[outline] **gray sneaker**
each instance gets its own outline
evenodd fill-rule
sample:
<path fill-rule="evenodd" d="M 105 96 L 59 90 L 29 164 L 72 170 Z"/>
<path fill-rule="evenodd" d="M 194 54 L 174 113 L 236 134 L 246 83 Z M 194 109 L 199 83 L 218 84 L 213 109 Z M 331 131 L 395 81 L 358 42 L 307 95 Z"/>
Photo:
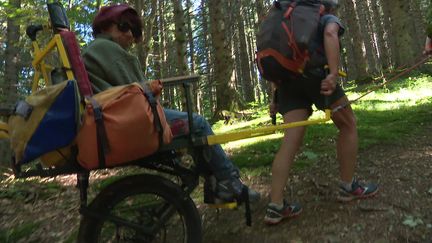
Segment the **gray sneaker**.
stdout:
<path fill-rule="evenodd" d="M 298 216 L 302 211 L 302 207 L 297 203 L 288 204 L 284 199 L 284 204 L 282 208 L 280 209 L 277 208 L 276 204 L 272 203 L 269 203 L 267 207 L 266 214 L 264 218 L 264 222 L 269 225 L 274 225 L 280 223 L 283 219 L 288 218 L 290 218 Z"/>
<path fill-rule="evenodd" d="M 352 183 L 352 187 L 351 191 L 348 191 L 341 187 L 339 192 L 338 201 L 343 202 L 348 202 L 357 199 L 362 199 L 372 197 L 377 194 L 378 190 L 378 186 L 377 185 L 373 183 L 369 183 L 365 185 L 361 184 L 356 180 L 355 179 Z"/>

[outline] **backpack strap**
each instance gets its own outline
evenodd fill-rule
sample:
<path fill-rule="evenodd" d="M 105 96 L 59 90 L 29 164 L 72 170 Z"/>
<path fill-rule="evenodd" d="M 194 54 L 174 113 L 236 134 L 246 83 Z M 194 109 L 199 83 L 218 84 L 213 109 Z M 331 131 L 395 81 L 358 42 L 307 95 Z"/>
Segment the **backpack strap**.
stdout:
<path fill-rule="evenodd" d="M 109 147 L 106 130 L 104 125 L 102 108 L 101 107 L 95 99 L 91 97 L 88 97 L 88 99 L 91 103 L 92 109 L 93 107 L 94 118 L 96 125 L 96 134 L 97 144 L 98 154 L 99 164 L 99 168 L 106 168 L 106 163 L 105 154 L 109 152 L 110 148 Z"/>
<path fill-rule="evenodd" d="M 308 59 L 304 59 L 302 63 L 300 63 L 290 60 L 277 51 L 269 48 L 256 53 L 258 66 L 261 72 L 261 73 L 265 73 L 260 60 L 263 58 L 270 56 L 274 57 L 283 67 L 296 73 L 302 73 L 303 71 L 304 66 L 307 60 Z"/>
<path fill-rule="evenodd" d="M 296 2 L 292 2 L 289 6 L 285 12 L 283 17 L 286 19 L 289 19 L 291 15 L 292 11 L 293 11 L 297 4 Z"/>
<path fill-rule="evenodd" d="M 300 50 L 296 43 L 292 29 L 292 26 L 289 27 L 286 23 L 286 22 L 282 21 L 282 26 L 286 33 L 289 39 L 288 44 L 292 48 L 294 52 L 293 54 L 293 58 L 294 60 L 298 59 L 303 60 L 303 64 L 304 64 L 309 60 L 309 55 L 307 51 L 303 52 Z M 297 5 L 297 2 L 293 1 L 288 7 L 283 16 L 285 20 L 286 19 L 289 20 L 294 9 Z M 292 67 L 288 69 L 290 70 L 301 70 L 303 69 L 303 65 L 300 68 L 296 67 Z M 287 67 L 292 65 L 285 62 L 286 63 L 282 65 L 285 66 L 286 69 Z M 279 62 L 281 61 L 277 58 Z"/>
<path fill-rule="evenodd" d="M 159 115 L 157 108 L 157 101 L 152 93 L 148 91 L 144 91 L 144 94 L 148 101 L 149 101 L 154 117 L 154 122 L 156 129 L 159 135 L 159 147 L 162 146 L 163 142 L 163 129 Z"/>

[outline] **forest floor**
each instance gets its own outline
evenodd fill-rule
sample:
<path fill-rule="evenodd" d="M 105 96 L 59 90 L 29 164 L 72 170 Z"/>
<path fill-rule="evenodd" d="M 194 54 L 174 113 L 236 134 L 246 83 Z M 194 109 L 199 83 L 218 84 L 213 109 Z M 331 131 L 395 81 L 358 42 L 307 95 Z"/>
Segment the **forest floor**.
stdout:
<path fill-rule="evenodd" d="M 299 171 L 293 171 L 287 188 L 286 198 L 302 203 L 303 213 L 297 218 L 287 220 L 275 226 L 266 226 L 263 222 L 266 206 L 268 202 L 270 177 L 261 177 L 257 179 L 249 180 L 251 187 L 258 189 L 263 194 L 263 200 L 254 208 L 252 228 L 245 226 L 243 212 L 234 212 L 224 211 L 219 213 L 216 218 L 210 208 L 202 210 L 204 216 L 209 210 L 210 220 L 204 220 L 205 232 L 205 242 L 243 242 L 254 243 L 303 242 L 432 242 L 432 141 L 430 137 L 431 127 L 421 135 L 414 136 L 399 144 L 375 146 L 359 154 L 359 163 L 357 171 L 358 178 L 363 181 L 375 182 L 379 184 L 379 192 L 374 198 L 359 200 L 348 203 L 340 203 L 336 201 L 338 177 L 338 165 L 334 158 L 322 158 L 314 165 Z"/>
<path fill-rule="evenodd" d="M 270 175 L 266 173 L 260 176 L 245 178 L 245 183 L 261 192 L 262 198 L 260 202 L 253 206 L 252 227 L 246 227 L 243 208 L 217 211 L 197 201 L 197 205 L 202 217 L 205 243 L 225 243 L 234 242 L 238 243 L 321 242 L 432 242 L 432 141 L 429 137 L 432 125 L 421 134 L 411 137 L 401 143 L 375 146 L 359 153 L 358 179 L 379 183 L 380 192 L 373 198 L 342 204 L 336 201 L 338 166 L 334 158 L 321 158 L 312 166 L 292 172 L 287 189 L 287 198 L 300 202 L 305 210 L 298 218 L 287 220 L 276 226 L 266 226 L 263 222 L 264 215 L 269 193 Z M 27 182 L 18 189 L 11 191 L 13 176 L 6 172 L 0 175 L 2 187 L 0 191 L 0 241 L 21 242 L 73 242 L 79 225 L 79 192 L 74 186 L 75 178 L 71 176 L 58 177 L 54 180 L 62 185 Z M 24 233 L 24 238 L 17 236 Z"/>

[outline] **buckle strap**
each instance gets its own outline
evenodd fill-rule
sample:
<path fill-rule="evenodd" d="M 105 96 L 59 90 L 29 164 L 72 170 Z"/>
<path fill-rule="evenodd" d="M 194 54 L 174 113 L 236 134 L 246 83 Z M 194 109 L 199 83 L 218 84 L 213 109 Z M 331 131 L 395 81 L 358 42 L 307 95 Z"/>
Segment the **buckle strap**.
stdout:
<path fill-rule="evenodd" d="M 247 226 L 251 226 L 252 222 L 251 217 L 250 203 L 249 196 L 249 188 L 246 186 L 244 184 L 242 190 L 241 195 L 242 199 L 245 204 L 245 212 L 246 224 Z"/>
<path fill-rule="evenodd" d="M 99 168 L 106 168 L 106 162 L 105 155 L 110 152 L 109 144 L 105 127 L 103 119 L 103 114 L 101 106 L 98 103 L 94 98 L 90 97 L 88 97 L 88 99 L 91 103 L 92 109 L 93 107 L 94 118 L 96 125 L 96 132 L 97 146 L 98 152 Z"/>
<path fill-rule="evenodd" d="M 160 118 L 157 108 L 157 101 L 153 94 L 152 93 L 148 91 L 144 91 L 144 94 L 148 101 L 149 101 L 154 117 L 154 122 L 157 133 L 158 131 L 159 139 L 159 148 L 162 146 L 163 142 L 163 127 Z"/>

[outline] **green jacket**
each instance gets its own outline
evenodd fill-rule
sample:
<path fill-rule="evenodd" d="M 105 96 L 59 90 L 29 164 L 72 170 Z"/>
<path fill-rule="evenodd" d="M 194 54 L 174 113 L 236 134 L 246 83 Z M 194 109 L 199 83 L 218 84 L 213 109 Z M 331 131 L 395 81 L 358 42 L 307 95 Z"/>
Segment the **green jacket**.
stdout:
<path fill-rule="evenodd" d="M 142 72 L 140 63 L 136 56 L 132 55 L 118 44 L 112 40 L 110 36 L 101 34 L 95 37 L 95 39 L 82 53 L 83 60 L 89 76 L 89 78 L 92 84 L 93 91 L 96 93 L 107 89 L 113 86 L 121 85 L 144 81 L 144 77 Z"/>

